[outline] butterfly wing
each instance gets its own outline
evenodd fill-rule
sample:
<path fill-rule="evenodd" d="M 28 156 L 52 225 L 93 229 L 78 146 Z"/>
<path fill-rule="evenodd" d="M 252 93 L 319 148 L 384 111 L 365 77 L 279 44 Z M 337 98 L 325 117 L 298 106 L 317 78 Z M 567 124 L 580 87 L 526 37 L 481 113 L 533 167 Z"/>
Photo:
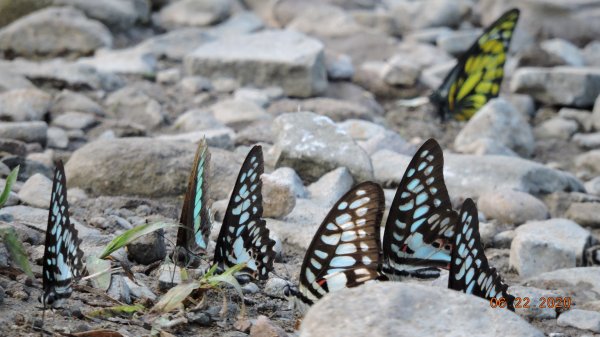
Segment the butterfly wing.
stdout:
<path fill-rule="evenodd" d="M 403 276 L 413 276 L 423 278 L 439 277 L 439 268 L 449 267 L 452 242 L 457 215 L 453 210 L 445 184 L 443 174 L 443 155 L 441 147 L 434 139 L 430 139 L 423 144 L 412 158 L 398 187 L 390 209 L 385 228 L 383 248 L 384 272 L 392 277 Z"/>
<path fill-rule="evenodd" d="M 262 150 L 261 146 L 254 146 L 246 157 L 236 181 L 224 218 L 217 241 L 214 262 L 222 266 L 230 267 L 243 262 L 247 263 L 247 270 L 254 278 L 266 279 L 273 266 L 274 253 L 273 248 L 275 242 L 269 238 L 269 231 L 262 217 L 262 183 L 260 178 L 264 169 Z"/>
<path fill-rule="evenodd" d="M 507 293 L 508 286 L 502 281 L 495 268 L 490 267 L 481 242 L 479 232 L 479 226 L 477 209 L 474 203 L 471 199 L 466 199 L 460 213 L 460 220 L 455 238 L 455 248 L 452 254 L 451 266 L 449 276 L 449 288 L 478 296 L 485 299 L 498 298 L 496 299 L 504 298 L 509 309 L 514 311 L 514 297 Z"/>
<path fill-rule="evenodd" d="M 83 270 L 82 264 L 83 254 L 79 247 L 81 242 L 78 238 L 78 233 L 69 219 L 69 206 L 67 200 L 67 187 L 63 164 L 58 162 L 55 170 L 50 204 L 43 262 L 43 286 L 44 292 L 42 299 L 44 304 L 53 305 L 59 300 L 67 298 L 72 294 L 72 280 L 80 277 Z"/>
<path fill-rule="evenodd" d="M 208 207 L 208 170 L 210 158 L 210 154 L 205 140 L 203 139 L 198 146 L 189 179 L 188 186 L 180 218 L 180 222 L 183 227 L 179 228 L 177 236 L 177 247 L 182 247 L 187 255 L 188 252 L 195 253 L 206 251 L 208 244 L 208 238 L 211 228 L 210 217 Z"/>
<path fill-rule="evenodd" d="M 461 58 L 444 80 L 441 86 L 431 95 L 431 100 L 437 107 L 442 119 L 453 116 L 458 120 L 468 120 L 484 105 L 490 100 L 498 96 L 504 73 L 504 65 L 512 36 L 519 17 L 519 9 L 511 9 L 505 13 L 496 21 L 488 27 L 485 31 Z"/>
<path fill-rule="evenodd" d="M 358 185 L 343 196 L 332 208 L 318 229 L 309 247 L 302 264 L 298 291 L 295 295 L 304 303 L 310 305 L 327 293 L 343 288 L 357 286 L 368 281 L 381 278 L 379 271 L 381 266 L 379 225 L 382 218 L 385 205 L 385 201 L 381 187 L 373 182 L 365 182 Z"/>

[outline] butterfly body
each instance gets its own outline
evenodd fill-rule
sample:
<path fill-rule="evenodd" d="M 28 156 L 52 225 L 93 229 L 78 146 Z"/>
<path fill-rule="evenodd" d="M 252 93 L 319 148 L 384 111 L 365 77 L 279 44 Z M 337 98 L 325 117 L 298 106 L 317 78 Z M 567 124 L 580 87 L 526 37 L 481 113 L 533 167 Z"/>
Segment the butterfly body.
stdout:
<path fill-rule="evenodd" d="M 269 238 L 269 231 L 266 226 L 266 222 L 262 218 L 262 183 L 260 177 L 264 170 L 262 150 L 261 146 L 254 146 L 246 157 L 238 176 L 226 211 L 218 238 L 213 262 L 224 268 L 231 267 L 240 263 L 246 263 L 246 267 L 243 272 L 255 278 L 264 280 L 268 278 L 268 273 L 272 270 L 275 253 L 273 249 L 275 242 Z"/>
<path fill-rule="evenodd" d="M 432 93 L 430 100 L 437 108 L 442 120 L 453 117 L 458 120 L 468 120 L 484 105 L 490 100 L 498 96 L 504 73 L 504 66 L 511 39 L 519 17 L 519 9 L 511 9 L 502 15 L 498 20 L 491 24 L 469 49 L 459 59 L 457 64 L 446 77 L 439 88 Z"/>
<path fill-rule="evenodd" d="M 491 268 L 485 255 L 484 250 L 479 233 L 479 225 L 477 209 L 474 203 L 471 199 L 466 199 L 460 213 L 460 220 L 457 227 L 457 232 L 455 238 L 455 248 L 452 253 L 451 266 L 450 270 L 448 288 L 460 291 L 480 297 L 488 300 L 495 298 L 499 300 L 503 299 L 507 304 L 508 309 L 514 311 L 514 297 L 507 292 L 508 286 L 502 281 L 495 268 Z"/>
<path fill-rule="evenodd" d="M 315 302 L 327 293 L 338 290 L 385 278 L 380 272 L 381 262 L 379 224 L 382 218 L 385 200 L 380 186 L 371 182 L 365 182 L 358 185 L 345 194 L 332 208 L 319 227 L 309 247 L 302 263 L 298 287 L 291 285 L 286 289 L 286 295 L 293 296 L 294 301 L 301 311 Z"/>
<path fill-rule="evenodd" d="M 44 306 L 49 305 L 53 307 L 58 307 L 62 301 L 70 296 L 72 292 L 72 280 L 79 278 L 83 270 L 82 264 L 83 254 L 79 247 L 81 242 L 78 238 L 78 233 L 69 219 L 69 206 L 67 200 L 66 179 L 62 162 L 58 162 L 54 175 L 46 234 L 45 247 L 43 259 L 43 293 L 40 299 Z"/>
<path fill-rule="evenodd" d="M 398 278 L 404 276 L 412 276 L 420 278 L 431 278 L 439 276 L 439 268 L 449 268 L 452 241 L 457 214 L 453 210 L 445 184 L 443 174 L 443 155 L 440 145 L 431 138 L 420 147 L 409 164 L 399 185 L 392 203 L 385 228 L 383 243 L 383 255 L 384 271 L 390 278 Z"/>

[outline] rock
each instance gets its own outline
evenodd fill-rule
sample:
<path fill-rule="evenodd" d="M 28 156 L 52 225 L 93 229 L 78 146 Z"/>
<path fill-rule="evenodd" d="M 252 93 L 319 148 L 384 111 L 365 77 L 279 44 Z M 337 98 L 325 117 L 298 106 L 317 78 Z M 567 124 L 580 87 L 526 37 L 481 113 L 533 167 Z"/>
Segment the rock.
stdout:
<path fill-rule="evenodd" d="M 170 135 L 161 135 L 155 138 L 162 140 L 171 141 L 184 141 L 198 144 L 204 138 L 209 146 L 225 149 L 232 149 L 234 146 L 235 131 L 227 127 L 220 127 L 222 128 L 208 129 Z"/>
<path fill-rule="evenodd" d="M 599 96 L 596 100 L 593 108 L 592 119 L 592 121 L 594 128 L 596 131 L 600 131 L 600 94 Z"/>
<path fill-rule="evenodd" d="M 338 123 L 338 127 L 346 133 L 355 140 L 366 140 L 371 138 L 377 135 L 385 132 L 386 130 L 383 126 L 370 122 L 364 120 L 356 119 L 349 119 L 342 122 Z"/>
<path fill-rule="evenodd" d="M 325 59 L 328 78 L 332 80 L 350 80 L 354 74 L 354 68 L 351 57 L 345 54 L 335 54 L 326 52 L 326 57 Z"/>
<path fill-rule="evenodd" d="M 130 0 L 112 0 L 97 2 L 93 2 L 82 0 L 53 0 L 54 5 L 62 5 L 75 7 L 83 12 L 90 18 L 100 21 L 112 29 L 123 30 L 131 28 L 137 22 L 148 22 L 150 14 L 150 7 L 148 3 L 144 1 Z"/>
<path fill-rule="evenodd" d="M 84 130 L 88 129 L 97 124 L 97 121 L 95 116 L 88 113 L 76 112 L 67 112 L 57 117 L 52 121 L 52 125 L 60 127 L 66 129 L 75 129 Z"/>
<path fill-rule="evenodd" d="M 288 335 L 283 329 L 277 326 L 272 322 L 266 316 L 260 315 L 253 324 L 250 330 L 250 337 L 287 337 Z"/>
<path fill-rule="evenodd" d="M 319 180 L 308 186 L 308 190 L 310 194 L 310 198 L 316 202 L 326 207 L 330 207 L 338 201 L 338 199 L 351 189 L 354 184 L 354 179 L 346 167 L 340 167 L 323 175 Z"/>
<path fill-rule="evenodd" d="M 502 144 L 507 148 L 525 157 L 531 156 L 535 148 L 535 142 L 531 128 L 525 118 L 510 103 L 500 97 L 492 100 L 478 111 L 467 123 L 456 137 L 454 143 L 456 150 L 463 152 L 472 153 L 472 144 L 478 141 L 489 139 L 489 142 L 496 144 Z"/>
<path fill-rule="evenodd" d="M 217 121 L 234 129 L 239 129 L 248 124 L 259 120 L 271 118 L 264 109 L 252 101 L 241 99 L 226 99 L 216 103 L 209 109 L 212 113 Z"/>
<path fill-rule="evenodd" d="M 17 140 L 28 143 L 36 143 L 45 144 L 47 139 L 47 131 L 48 127 L 45 122 L 37 121 L 32 122 L 0 122 L 0 138 L 5 138 Z"/>
<path fill-rule="evenodd" d="M 101 89 L 112 91 L 123 85 L 122 80 L 117 76 L 113 74 L 99 72 L 93 67 L 73 62 L 66 61 L 62 59 L 55 59 L 43 62 L 32 62 L 22 59 L 15 59 L 17 60 L 7 61 L 0 60 L 0 72 L 8 70 L 17 75 L 24 76 L 38 85 L 46 85 L 60 89 L 90 90 Z"/>
<path fill-rule="evenodd" d="M 0 10 L 3 14 L 0 20 L 0 27 L 3 27 L 7 25 L 21 17 L 45 7 L 49 6 L 51 4 L 49 1 L 29 0 L 25 0 L 23 1 L 4 1 L 0 2 Z"/>
<path fill-rule="evenodd" d="M 242 286 L 242 290 L 244 294 L 255 294 L 259 292 L 260 290 L 256 283 L 250 282 L 249 282 Z"/>
<path fill-rule="evenodd" d="M 469 8 L 458 2 L 447 0 L 427 0 L 415 3 L 407 2 L 394 2 L 390 10 L 395 18 L 402 32 L 432 27 L 456 27 L 462 20 Z"/>
<path fill-rule="evenodd" d="M 262 189 L 263 201 L 263 216 L 273 218 L 283 218 L 292 211 L 296 203 L 296 199 L 292 185 L 288 183 L 288 182 L 270 174 L 263 174 L 261 178 L 263 185 Z"/>
<path fill-rule="evenodd" d="M 444 173 L 446 185 L 450 194 L 454 197 L 472 198 L 476 199 L 485 192 L 500 189 L 516 190 L 535 195 L 542 193 L 551 193 L 557 191 L 583 191 L 583 184 L 573 176 L 568 173 L 550 168 L 535 162 L 519 158 L 493 155 L 480 156 L 452 154 L 445 154 Z M 375 180 L 385 186 L 398 186 L 406 167 L 413 157 L 398 154 L 388 150 L 381 150 L 372 155 L 372 161 L 374 169 Z"/>
<path fill-rule="evenodd" d="M 397 86 L 405 86 L 409 87 L 415 85 L 419 77 L 421 69 L 420 69 L 419 65 L 407 60 L 403 57 L 397 55 L 388 60 L 382 70 L 381 76 L 384 82 L 390 85 Z"/>
<path fill-rule="evenodd" d="M 193 161 L 194 144 L 174 141 L 164 141 L 148 138 L 123 138 L 125 139 L 99 140 L 87 144 L 74 152 L 65 166 L 66 173 L 69 178 L 69 185 L 79 187 L 94 194 L 111 195 L 119 195 L 124 194 L 146 196 L 158 196 L 179 195 L 183 193 L 187 185 L 187 177 Z M 111 172 L 123 172 L 126 176 L 110 174 Z"/>
<path fill-rule="evenodd" d="M 511 105 L 515 107 L 526 119 L 531 118 L 535 116 L 536 110 L 535 102 L 531 96 L 522 94 L 507 94 L 505 97 L 507 101 L 511 103 Z"/>
<path fill-rule="evenodd" d="M 451 55 L 458 57 L 467 51 L 479 37 L 482 33 L 482 29 L 473 29 L 469 30 L 460 30 L 458 31 L 440 35 L 436 40 L 436 45 Z"/>
<path fill-rule="evenodd" d="M 38 173 L 30 177 L 22 186 L 18 194 L 20 200 L 29 205 L 40 208 L 47 208 L 50 203 L 50 198 L 52 190 L 52 181 L 43 175 Z"/>
<path fill-rule="evenodd" d="M 106 292 L 107 295 L 115 300 L 128 304 L 131 304 L 131 295 L 130 290 L 125 281 L 125 277 L 119 274 L 111 274 L 111 281 L 109 289 Z"/>
<path fill-rule="evenodd" d="M 400 36 L 401 34 L 397 24 L 394 17 L 390 13 L 386 11 L 376 10 L 353 10 L 350 14 L 357 23 L 361 25 L 372 29 L 386 35 L 395 36 Z"/>
<path fill-rule="evenodd" d="M 327 336 L 335 337 L 340 336 L 350 337 L 359 336 L 471 336 L 475 330 L 478 336 L 544 336 L 543 333 L 509 310 L 492 309 L 488 301 L 474 296 L 447 289 L 403 282 L 381 282 L 365 284 L 359 287 L 339 290 L 328 295 L 311 307 L 302 323 L 300 337 Z M 414 317 L 436 317 L 424 324 Z M 365 303 L 375 303 L 378 305 L 365 305 Z M 485 325 L 486 329 L 481 329 L 481 324 Z"/>
<path fill-rule="evenodd" d="M 80 112 L 93 114 L 99 116 L 104 116 L 105 114 L 102 107 L 97 103 L 88 97 L 76 92 L 65 89 L 55 96 L 50 112 L 54 116 L 56 116 L 66 112 Z"/>
<path fill-rule="evenodd" d="M 234 100 L 240 100 L 251 101 L 262 108 L 267 107 L 270 103 L 270 98 L 266 91 L 258 89 L 247 87 L 237 89 L 234 93 Z"/>
<path fill-rule="evenodd" d="M 544 289 L 557 290 L 568 295 L 577 306 L 581 306 L 589 302 L 600 300 L 600 285 L 597 281 L 600 276 L 600 267 L 580 267 L 576 268 L 561 269 L 544 273 L 530 278 L 525 281 L 526 285 Z"/>
<path fill-rule="evenodd" d="M 302 111 L 311 111 L 328 117 L 335 121 L 344 121 L 350 119 L 356 119 L 373 120 L 375 112 L 360 104 L 354 103 L 332 98 L 322 97 L 317 98 L 305 99 L 304 100 L 288 99 L 280 100 L 275 102 L 269 107 L 268 111 L 273 114 L 279 115 L 283 113 Z"/>
<path fill-rule="evenodd" d="M 292 212 L 285 217 L 284 221 L 270 219 L 266 219 L 268 228 L 273 232 L 276 232 L 280 238 L 288 244 L 292 244 L 304 249 L 308 249 L 310 243 L 319 225 L 330 209 L 311 200 L 307 199 L 296 199 L 296 206 Z"/>
<path fill-rule="evenodd" d="M 4 138 L 0 138 L 0 152 L 8 153 L 16 155 L 20 157 L 25 157 L 27 153 L 26 143 L 22 142 L 22 141 Z"/>
<path fill-rule="evenodd" d="M 579 127 L 578 123 L 576 121 L 565 119 L 559 117 L 555 117 L 550 119 L 543 122 L 535 128 L 534 132 L 537 138 L 556 138 L 564 140 L 569 140 L 577 131 Z"/>
<path fill-rule="evenodd" d="M 511 92 L 530 94 L 535 99 L 543 103 L 550 105 L 564 105 L 582 108 L 588 107 L 593 105 L 594 101 L 600 92 L 600 69 L 596 68 L 574 67 L 565 67 L 543 68 L 524 67 L 519 69 L 514 73 L 510 85 Z"/>
<path fill-rule="evenodd" d="M 128 258 L 132 261 L 145 265 L 151 264 L 157 261 L 163 260 L 166 256 L 166 249 L 164 237 L 164 230 L 160 229 L 137 239 L 131 243 L 127 245 Z"/>
<path fill-rule="evenodd" d="M 400 89 L 404 89 L 406 88 L 401 88 L 394 85 L 391 85 L 384 81 L 383 75 L 390 69 L 387 63 L 382 61 L 368 61 L 361 64 L 360 65 L 353 79 L 354 82 L 371 92 L 378 97 L 390 98 L 403 98 L 407 96 L 406 91 Z"/>
<path fill-rule="evenodd" d="M 38 121 L 43 120 L 49 109 L 51 104 L 51 96 L 43 91 L 36 89 L 15 89 L 0 94 L 0 119 L 8 121 Z"/>
<path fill-rule="evenodd" d="M 595 195 L 600 197 L 600 176 L 599 176 L 585 183 L 585 188 L 588 193 Z"/>
<path fill-rule="evenodd" d="M 571 43 L 563 39 L 553 39 L 549 40 L 543 41 L 540 44 L 541 49 L 553 56 L 563 61 L 565 65 L 577 67 L 583 67 L 585 62 L 582 54 L 581 50 Z"/>
<path fill-rule="evenodd" d="M 477 208 L 488 217 L 499 221 L 505 223 L 517 225 L 522 224 L 530 220 L 544 220 L 550 217 L 549 210 L 543 202 L 529 194 L 513 190 L 498 190 L 481 194 L 477 202 Z"/>
<path fill-rule="evenodd" d="M 124 280 L 126 284 L 130 291 L 131 296 L 138 299 L 156 301 L 157 296 L 150 290 L 148 286 L 147 286 L 138 279 L 136 279 L 137 284 L 130 279 L 125 276 Z"/>
<path fill-rule="evenodd" d="M 17 89 L 30 89 L 35 87 L 27 78 L 21 75 L 13 73 L 7 69 L 3 69 L 0 72 L 0 92 L 2 92 Z"/>
<path fill-rule="evenodd" d="M 216 77 L 218 78 L 214 78 L 212 82 L 212 86 L 215 92 L 219 94 L 229 94 L 233 92 L 239 88 L 240 87 L 240 83 L 236 79 L 227 77 Z"/>
<path fill-rule="evenodd" d="M 588 66 L 593 66 L 597 67 L 600 66 L 600 62 L 598 60 L 596 56 L 600 50 L 600 42 L 598 41 L 593 41 L 586 45 L 582 52 L 582 55 L 584 59 L 584 63 Z"/>
<path fill-rule="evenodd" d="M 233 15 L 227 20 L 215 26 L 213 26 L 205 30 L 208 35 L 213 38 L 218 39 L 224 38 L 230 36 L 234 36 L 253 33 L 258 31 L 265 27 L 262 20 L 252 12 L 248 11 L 239 11 Z"/>
<path fill-rule="evenodd" d="M 170 28 L 182 26 L 209 26 L 224 20 L 230 15 L 232 1 L 228 0 L 224 1 L 214 0 L 180 0 L 182 1 L 173 2 L 161 9 L 158 18 L 160 24 L 164 27 Z"/>
<path fill-rule="evenodd" d="M 590 233 L 576 223 L 566 219 L 552 219 L 543 221 L 531 221 L 517 228 L 515 237 L 512 242 L 509 262 L 511 267 L 516 269 L 520 276 L 526 278 L 535 275 L 554 270 L 574 267 L 582 263 L 582 255 L 587 242 L 590 238 Z"/>
<path fill-rule="evenodd" d="M 377 115 L 384 116 L 384 109 L 377 101 L 372 93 L 355 84 L 348 82 L 331 82 L 328 86 L 325 96 L 339 100 L 355 103 L 363 106 Z"/>
<path fill-rule="evenodd" d="M 181 277 L 181 271 L 179 267 L 171 263 L 164 263 L 159 267 L 158 274 L 159 272 L 158 283 L 159 288 L 163 291 L 167 290 L 181 283 L 182 282 Z"/>
<path fill-rule="evenodd" d="M 176 83 L 180 80 L 182 76 L 181 71 L 179 68 L 170 68 L 164 70 L 158 71 L 156 75 L 156 79 L 157 83 L 171 85 Z"/>
<path fill-rule="evenodd" d="M 342 9 L 338 7 L 323 3 L 314 2 L 308 6 L 298 7 L 299 11 L 294 13 L 294 17 L 290 22 L 286 24 L 286 28 L 289 29 L 302 32 L 308 35 L 316 36 L 322 39 L 326 37 L 335 37 L 346 36 L 359 33 L 362 28 L 352 17 L 352 16 Z"/>
<path fill-rule="evenodd" d="M 210 315 L 204 312 L 190 312 L 186 314 L 188 322 L 192 324 L 197 324 L 201 326 L 209 326 L 212 322 Z"/>
<path fill-rule="evenodd" d="M 201 74 L 212 78 L 217 77 L 228 77 L 235 78 L 245 85 L 254 85 L 260 87 L 275 85 L 282 87 L 287 95 L 305 97 L 321 93 L 325 90 L 327 85 L 326 70 L 323 52 L 323 45 L 318 41 L 298 33 L 290 31 L 267 31 L 257 33 L 226 38 L 215 42 L 210 42 L 201 46 L 192 53 L 185 57 L 184 64 L 187 74 Z M 271 50 L 279 50 L 274 54 Z"/>
<path fill-rule="evenodd" d="M 98 48 L 112 46 L 112 36 L 109 30 L 102 23 L 88 18 L 79 10 L 67 7 L 51 7 L 37 11 L 15 21 L 0 31 L 0 50 L 10 54 L 28 57 L 43 56 L 83 55 L 91 54 Z"/>
<path fill-rule="evenodd" d="M 304 181 L 314 181 L 330 170 L 340 167 L 345 166 L 357 181 L 371 180 L 373 176 L 373 171 L 369 157 L 349 136 L 339 130 L 331 119 L 309 112 L 285 113 L 274 120 L 273 131 L 276 136 L 276 141 L 271 151 L 276 161 L 276 167 L 288 166 L 295 169 Z"/>
<path fill-rule="evenodd" d="M 160 88 L 150 85 L 143 85 L 139 86 L 129 86 L 119 90 L 110 94 L 106 100 L 110 114 L 119 119 L 129 122 L 139 123 L 151 129 L 158 127 L 164 122 L 166 113 L 164 112 L 160 102 L 162 92 Z"/>
<path fill-rule="evenodd" d="M 596 175 L 600 174 L 600 150 L 593 150 L 586 152 L 579 155 L 575 158 L 575 163 L 576 169 L 592 175 Z"/>
<path fill-rule="evenodd" d="M 576 121 L 579 125 L 579 128 L 586 132 L 591 132 L 593 128 L 593 123 L 592 116 L 590 112 L 585 110 L 566 108 L 561 108 L 559 111 L 559 116 L 565 119 L 572 120 Z"/>
<path fill-rule="evenodd" d="M 574 327 L 581 330 L 587 330 L 592 331 L 596 333 L 600 333 L 600 312 L 576 309 L 571 309 L 560 315 L 557 321 L 557 326 L 568 327 Z"/>
<path fill-rule="evenodd" d="M 577 223 L 583 226 L 595 228 L 600 228 L 600 203 L 590 202 L 586 203 L 572 202 L 565 214 L 565 217 L 572 220 Z"/>
<path fill-rule="evenodd" d="M 287 167 L 279 167 L 269 175 L 276 179 L 285 183 L 290 186 L 296 198 L 305 198 L 308 196 L 308 192 L 304 186 L 302 181 L 295 171 L 291 168 Z"/>
<path fill-rule="evenodd" d="M 572 137 L 572 141 L 578 145 L 579 146 L 585 149 L 596 149 L 600 148 L 600 132 L 596 132 L 596 133 L 587 134 L 577 133 Z"/>
<path fill-rule="evenodd" d="M 209 194 L 213 200 L 229 199 L 229 194 L 233 189 L 235 181 L 245 156 L 241 156 L 225 150 L 214 148 L 210 148 L 211 156 L 209 171 L 209 180 L 211 183 Z M 193 157 L 191 157 L 189 161 L 189 166 L 186 170 L 187 173 L 191 168 Z"/>
<path fill-rule="evenodd" d="M 516 313 L 523 317 L 538 319 L 555 319 L 557 315 L 557 310 L 551 307 L 549 308 L 545 301 L 542 303 L 540 298 L 550 298 L 565 297 L 565 294 L 561 292 L 551 291 L 532 287 L 516 286 L 510 286 L 509 291 L 512 295 L 521 299 L 521 307 L 516 307 Z M 525 307 L 525 302 L 529 302 L 528 307 Z"/>
<path fill-rule="evenodd" d="M 217 120 L 211 112 L 203 109 L 192 109 L 185 112 L 176 119 L 173 125 L 173 129 L 180 131 L 194 131 L 224 127 L 224 124 Z"/>
<path fill-rule="evenodd" d="M 382 132 L 374 135 L 368 139 L 363 141 L 358 141 L 358 143 L 370 156 L 380 150 L 389 150 L 400 154 L 411 155 L 416 152 L 416 147 L 405 140 L 396 132 L 387 129 Z"/>
<path fill-rule="evenodd" d="M 270 277 L 266 283 L 264 287 L 264 291 L 266 295 L 274 297 L 280 297 L 284 295 L 284 291 L 285 287 L 289 284 L 289 281 L 278 277 Z"/>
<path fill-rule="evenodd" d="M 77 63 L 94 67 L 96 69 L 101 72 L 121 74 L 147 75 L 156 73 L 157 60 L 155 55 L 140 48 L 127 48 L 118 50 L 106 49 L 100 49 L 96 51 L 92 57 L 80 58 Z"/>

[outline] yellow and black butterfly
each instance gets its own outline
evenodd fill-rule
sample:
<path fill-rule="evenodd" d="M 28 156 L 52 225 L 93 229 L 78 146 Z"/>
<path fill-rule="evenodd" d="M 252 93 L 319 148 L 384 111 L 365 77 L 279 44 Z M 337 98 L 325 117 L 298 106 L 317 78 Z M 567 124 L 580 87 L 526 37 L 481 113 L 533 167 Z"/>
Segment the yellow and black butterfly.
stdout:
<path fill-rule="evenodd" d="M 458 120 L 468 120 L 484 105 L 490 100 L 498 96 L 504 73 L 504 65 L 512 36 L 520 14 L 519 9 L 511 9 L 502 15 L 498 20 L 488 27 L 476 41 L 459 59 L 457 64 L 446 77 L 441 85 L 430 97 L 430 101 L 436 106 L 443 121 L 451 116 Z"/>

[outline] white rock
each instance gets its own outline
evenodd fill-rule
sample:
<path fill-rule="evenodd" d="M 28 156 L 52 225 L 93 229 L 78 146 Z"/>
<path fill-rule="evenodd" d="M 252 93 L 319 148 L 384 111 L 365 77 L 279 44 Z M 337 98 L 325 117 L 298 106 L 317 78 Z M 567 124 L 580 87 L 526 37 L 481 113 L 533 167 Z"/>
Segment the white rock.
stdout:
<path fill-rule="evenodd" d="M 49 127 L 47 130 L 47 144 L 46 144 L 49 148 L 64 149 L 68 148 L 69 142 L 69 138 L 67 134 L 64 129 L 57 127 Z"/>
<path fill-rule="evenodd" d="M 26 88 L 27 89 L 17 89 L 8 91 L 0 94 L 0 119 L 8 121 L 38 121 L 43 120 L 51 105 L 51 96 L 43 91 L 34 88 L 30 89 Z"/>
<path fill-rule="evenodd" d="M 36 173 L 27 180 L 23 185 L 20 190 L 18 194 L 19 198 L 25 203 L 35 207 L 42 208 L 46 208 L 50 203 L 50 198 L 52 190 L 52 181 L 48 178 L 41 174 Z"/>
<path fill-rule="evenodd" d="M 322 176 L 319 180 L 308 186 L 308 190 L 310 193 L 311 199 L 320 204 L 327 207 L 331 207 L 341 197 L 353 187 L 354 180 L 346 167 L 340 167 Z"/>
<path fill-rule="evenodd" d="M 269 119 L 271 116 L 261 107 L 251 100 L 239 99 L 226 99 L 216 103 L 209 108 L 216 120 L 234 129 L 238 129 L 250 123 L 264 119 Z"/>
<path fill-rule="evenodd" d="M 67 112 L 60 115 L 53 120 L 52 123 L 53 126 L 57 126 L 66 129 L 87 129 L 93 126 L 97 123 L 96 117 L 88 113 L 78 112 Z"/>
<path fill-rule="evenodd" d="M 574 267 L 582 263 L 582 256 L 584 248 L 590 238 L 590 233 L 576 223 L 566 219 L 552 219 L 543 221 L 531 221 L 517 228 L 515 237 L 512 242 L 509 263 L 523 278 L 554 270 Z"/>
<path fill-rule="evenodd" d="M 232 1 L 228 0 L 184 0 L 173 2 L 163 8 L 160 12 L 158 17 L 159 23 L 165 27 L 171 28 L 179 26 L 208 26 L 219 22 L 227 18 L 230 14 L 232 5 Z"/>
<path fill-rule="evenodd" d="M 546 138 L 554 138 L 566 140 L 569 140 L 577 131 L 579 127 L 577 122 L 572 120 L 564 119 L 560 117 L 556 117 L 550 119 L 543 122 L 535 128 L 534 132 L 537 138 L 541 139 Z"/>
<path fill-rule="evenodd" d="M 28 143 L 32 143 L 36 142 L 41 144 L 45 144 L 47 139 L 47 131 L 48 127 L 45 122 L 37 121 L 32 122 L 0 122 L 0 138 L 5 138 L 19 140 Z"/>
<path fill-rule="evenodd" d="M 518 225 L 526 222 L 530 220 L 542 220 L 550 218 L 549 210 L 543 202 L 529 194 L 518 191 L 502 189 L 485 193 L 480 196 L 477 202 L 477 208 L 489 218 L 496 219 L 503 223 L 513 224 Z"/>
<path fill-rule="evenodd" d="M 273 176 L 268 174 L 262 174 L 261 179 L 263 184 L 262 188 L 263 202 L 263 217 L 280 218 L 284 217 L 292 211 L 296 203 L 296 199 L 292 185 L 286 181 L 281 179 L 277 176 Z"/>
<path fill-rule="evenodd" d="M 93 57 L 80 58 L 77 63 L 85 65 L 92 66 L 100 71 L 110 73 L 143 75 L 154 74 L 156 70 L 157 62 L 156 56 L 139 48 L 129 48 L 125 49 L 114 50 L 110 49 L 101 49 L 96 52 Z"/>
<path fill-rule="evenodd" d="M 541 49 L 553 56 L 563 60 L 565 64 L 571 66 L 580 67 L 584 66 L 584 59 L 581 50 L 573 44 L 568 41 L 561 39 L 552 39 L 550 40 L 542 41 L 540 44 Z"/>
<path fill-rule="evenodd" d="M 600 312 L 576 309 L 572 309 L 560 315 L 557 321 L 558 326 L 569 327 L 574 327 L 578 329 L 584 330 L 588 330 L 596 333 L 600 333 Z"/>
<path fill-rule="evenodd" d="M 298 198 L 307 198 L 308 194 L 307 190 L 304 186 L 302 181 L 295 171 L 291 168 L 287 167 L 281 167 L 273 171 L 270 175 L 276 178 L 276 179 L 284 181 L 291 186 L 295 196 Z"/>
<path fill-rule="evenodd" d="M 581 267 L 575 268 L 561 269 L 541 274 L 530 278 L 525 281 L 528 286 L 552 290 L 556 290 L 568 294 L 572 301 L 578 305 L 583 305 L 588 302 L 596 301 L 600 300 L 600 285 L 597 281 L 600 277 L 600 267 Z"/>

